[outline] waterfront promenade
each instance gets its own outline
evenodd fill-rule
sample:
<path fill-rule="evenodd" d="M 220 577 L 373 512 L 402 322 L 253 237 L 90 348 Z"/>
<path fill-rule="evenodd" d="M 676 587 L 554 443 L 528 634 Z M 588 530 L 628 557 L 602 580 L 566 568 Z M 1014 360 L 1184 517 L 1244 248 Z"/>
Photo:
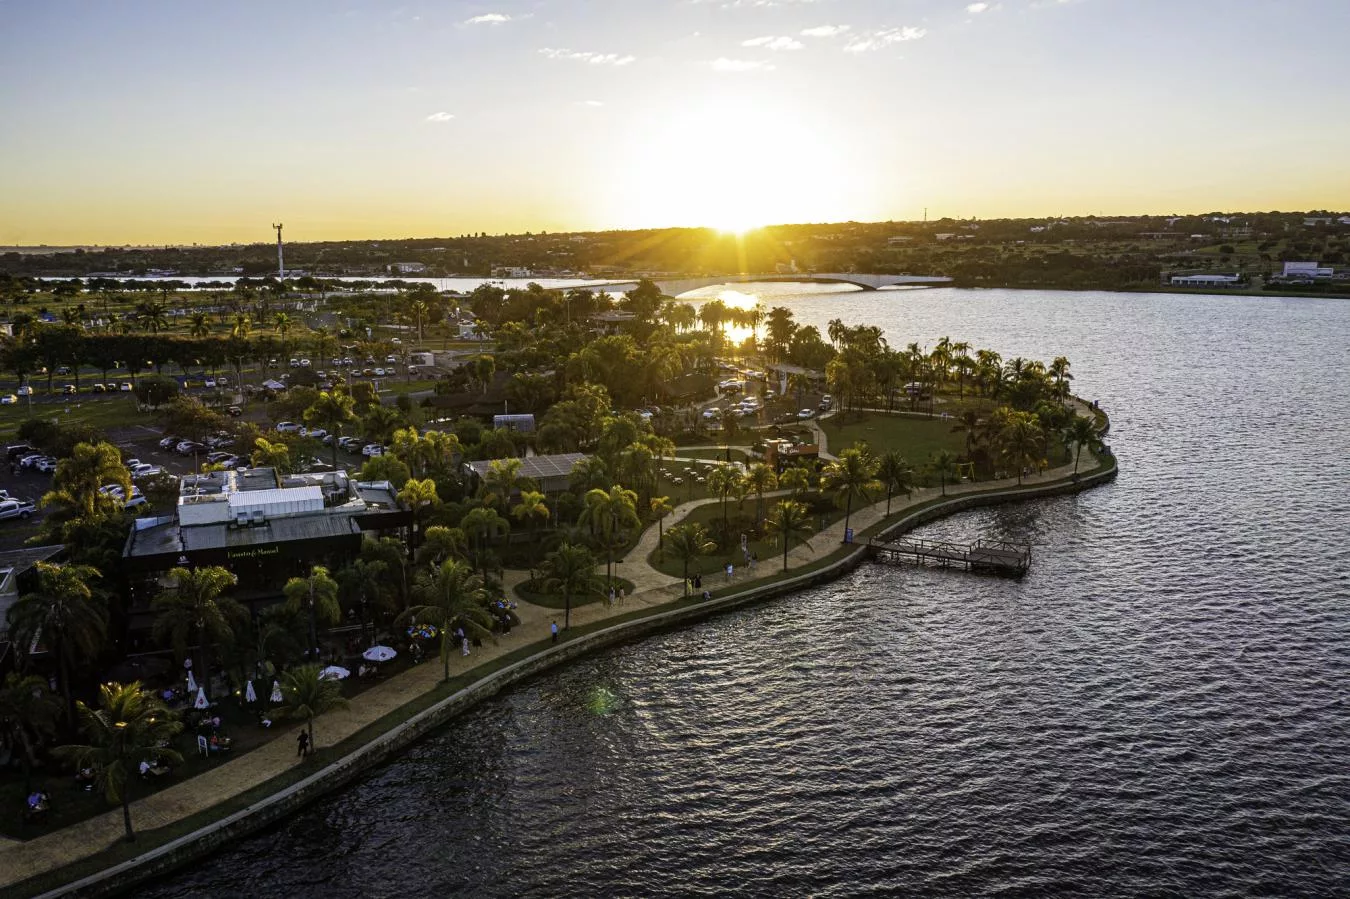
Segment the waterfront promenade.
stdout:
<path fill-rule="evenodd" d="M 268 743 L 221 766 L 133 802 L 133 819 L 139 833 L 175 824 L 262 785 L 304 763 L 296 762 L 295 737 L 300 725 L 287 725 Z M 0 892 L 32 877 L 52 872 L 99 853 L 123 839 L 121 809 L 113 810 L 28 842 L 0 841 Z M 316 742 L 319 749 L 343 741 L 437 687 L 441 680 L 442 668 L 434 657 L 365 691 L 346 708 L 330 713 L 315 721 Z M 644 610 L 656 611 L 684 596 L 683 580 L 655 570 L 646 560 L 657 547 L 657 527 L 647 528 L 627 556 L 621 573 L 635 584 L 633 594 L 612 606 L 600 601 L 572 608 L 573 628 Z M 450 667 L 452 678 L 526 647 L 547 648 L 550 622 L 562 623 L 562 611 L 518 601 L 520 624 L 509 634 L 474 650 L 468 658 L 453 653 Z M 789 576 L 828 557 L 842 546 L 845 525 L 841 519 L 811 536 L 809 545 L 795 546 L 788 554 Z M 720 574 L 706 577 L 704 587 L 718 594 L 773 582 L 783 577 L 780 557 L 761 560 L 753 573 L 742 569 L 731 583 Z M 905 513 L 942 497 L 936 486 L 893 498 L 891 520 L 899 520 Z M 861 541 L 863 533 L 880 525 L 885 517 L 885 500 L 854 510 L 851 525 Z M 1017 488 L 1015 477 L 1001 480 L 947 485 L 946 496 L 951 497 Z M 1065 481 L 1073 471 L 1071 463 L 1023 478 L 1023 490 Z M 665 528 L 678 523 L 694 508 L 719 501 L 710 499 L 680 505 L 666 520 Z M 528 576 L 526 572 L 507 571 L 507 590 Z M 1093 471 L 1099 460 L 1084 458 L 1084 470 Z M 158 842 L 148 838 L 142 840 L 147 851 Z"/>

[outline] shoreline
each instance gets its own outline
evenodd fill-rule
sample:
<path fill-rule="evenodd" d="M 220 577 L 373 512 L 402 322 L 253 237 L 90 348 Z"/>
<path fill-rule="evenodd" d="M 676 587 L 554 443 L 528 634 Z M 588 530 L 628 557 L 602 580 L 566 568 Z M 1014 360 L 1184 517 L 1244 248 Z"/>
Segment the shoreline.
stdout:
<path fill-rule="evenodd" d="M 838 579 L 859 567 L 871 554 L 866 540 L 879 535 L 893 535 L 971 508 L 1081 492 L 1114 480 L 1120 470 L 1114 454 L 1097 458 L 1098 466 L 1076 477 L 1062 477 L 1040 484 L 1006 486 L 925 500 L 893 520 L 884 519 L 859 532 L 859 543 L 838 546 L 795 574 L 776 574 L 709 599 L 679 598 L 574 627 L 575 636 L 556 646 L 542 638 L 463 672 L 447 685 L 439 682 L 328 748 L 340 754 L 313 772 L 292 769 L 184 819 L 201 819 L 190 831 L 122 861 L 101 866 L 69 883 L 51 884 L 55 868 L 4 887 L 5 895 L 98 896 L 120 892 L 195 861 L 235 840 L 268 827 L 394 757 L 421 738 L 487 698 L 520 681 L 590 653 Z M 123 844 L 115 843 L 72 864 L 78 869 L 96 864 L 97 855 Z"/>

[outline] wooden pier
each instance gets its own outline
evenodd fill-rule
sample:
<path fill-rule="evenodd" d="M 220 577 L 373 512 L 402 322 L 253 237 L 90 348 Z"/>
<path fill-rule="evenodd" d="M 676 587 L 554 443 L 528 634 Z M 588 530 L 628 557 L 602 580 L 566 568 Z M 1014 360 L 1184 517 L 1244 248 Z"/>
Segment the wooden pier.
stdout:
<path fill-rule="evenodd" d="M 898 537 L 889 540 L 873 539 L 869 542 L 869 555 L 876 561 L 906 563 L 946 568 L 961 568 L 967 571 L 1017 577 L 1024 575 L 1029 568 L 1031 559 L 1031 545 L 1025 544 L 981 539 L 972 544 L 949 541 L 937 541 Z"/>

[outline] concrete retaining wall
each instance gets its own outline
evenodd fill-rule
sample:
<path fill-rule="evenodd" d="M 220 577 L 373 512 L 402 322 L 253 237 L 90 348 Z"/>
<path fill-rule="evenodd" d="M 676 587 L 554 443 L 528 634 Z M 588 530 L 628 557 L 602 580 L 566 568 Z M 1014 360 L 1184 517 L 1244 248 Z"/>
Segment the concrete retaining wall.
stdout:
<path fill-rule="evenodd" d="M 187 864 L 233 841 L 272 824 L 351 781 L 375 765 L 381 764 L 472 706 L 507 687 L 550 668 L 598 650 L 700 620 L 716 614 L 830 582 L 857 568 L 867 558 L 868 546 L 860 545 L 846 556 L 819 569 L 782 581 L 618 624 L 567 640 L 481 678 L 301 781 L 201 829 L 132 859 L 49 893 L 43 896 L 102 896 L 121 892 Z M 899 534 L 932 520 L 966 509 L 1028 499 L 1079 492 L 1113 479 L 1118 472 L 1113 458 L 1109 467 L 1076 480 L 985 493 L 954 496 L 906 516 L 881 532 L 886 535 Z"/>

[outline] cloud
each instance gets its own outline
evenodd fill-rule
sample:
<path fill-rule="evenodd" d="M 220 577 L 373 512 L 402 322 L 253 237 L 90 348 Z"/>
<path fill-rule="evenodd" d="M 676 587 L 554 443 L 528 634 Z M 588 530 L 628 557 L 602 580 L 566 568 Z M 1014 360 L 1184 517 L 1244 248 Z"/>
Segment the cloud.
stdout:
<path fill-rule="evenodd" d="M 465 20 L 463 24 L 470 25 L 478 25 L 482 24 L 495 25 L 502 24 L 511 21 L 513 17 L 511 15 L 496 13 L 490 13 L 475 16 Z"/>
<path fill-rule="evenodd" d="M 772 50 L 801 50 L 805 45 L 793 38 L 784 36 L 780 37 L 765 36 L 746 40 L 742 42 L 742 46 L 749 47 L 762 47 Z"/>
<path fill-rule="evenodd" d="M 824 25 L 805 29 L 800 32 L 801 36 L 808 37 L 833 37 L 844 33 L 850 30 L 850 26 L 846 25 Z"/>
<path fill-rule="evenodd" d="M 580 61 L 595 65 L 602 65 L 625 66 L 635 61 L 637 57 L 630 55 L 621 55 L 613 53 L 599 53 L 587 51 L 573 51 L 568 49 L 552 48 L 542 48 L 537 52 L 551 59 L 560 59 Z"/>
<path fill-rule="evenodd" d="M 601 101 L 593 100 L 586 100 L 582 101 L 577 101 L 577 105 L 589 107 L 601 107 L 605 104 Z"/>
<path fill-rule="evenodd" d="M 732 59 L 723 57 L 712 61 L 711 66 L 714 71 L 723 72 L 771 71 L 776 67 L 764 61 Z"/>
<path fill-rule="evenodd" d="M 443 111 L 439 111 L 428 115 L 425 119 L 426 122 L 435 123 L 441 123 L 450 121 L 454 119 L 454 115 Z"/>
<path fill-rule="evenodd" d="M 965 8 L 967 13 L 974 15 L 984 12 L 990 8 L 990 4 L 986 2 L 977 2 L 968 4 Z"/>
<path fill-rule="evenodd" d="M 882 49 L 895 43 L 920 39 L 926 35 L 926 29 L 908 26 L 872 32 L 852 38 L 844 48 L 846 52 L 859 53 Z"/>

